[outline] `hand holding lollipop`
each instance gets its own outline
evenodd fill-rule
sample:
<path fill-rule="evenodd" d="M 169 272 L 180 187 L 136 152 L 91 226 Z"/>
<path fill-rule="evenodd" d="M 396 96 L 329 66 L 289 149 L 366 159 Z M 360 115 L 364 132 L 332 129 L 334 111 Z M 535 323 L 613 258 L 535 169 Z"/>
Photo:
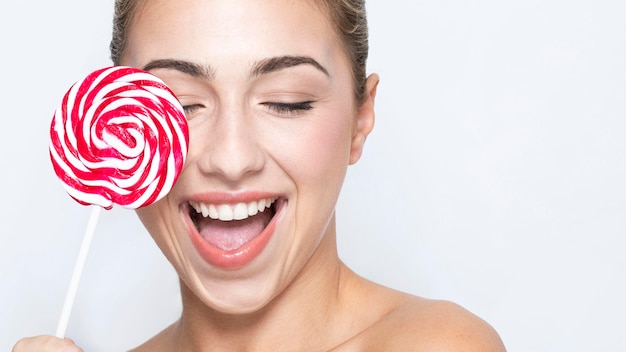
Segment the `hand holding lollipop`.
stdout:
<path fill-rule="evenodd" d="M 171 189 L 176 181 L 185 161 L 189 139 L 186 119 L 181 105 L 168 87 L 159 79 L 147 72 L 130 67 L 116 66 L 97 70 L 73 85 L 65 95 L 61 104 L 54 115 L 50 131 L 50 155 L 56 175 L 62 180 L 69 195 L 82 205 L 94 205 L 57 329 L 56 337 L 63 337 L 86 257 L 101 208 L 110 209 L 114 204 L 132 209 L 151 204 L 165 196 Z"/>

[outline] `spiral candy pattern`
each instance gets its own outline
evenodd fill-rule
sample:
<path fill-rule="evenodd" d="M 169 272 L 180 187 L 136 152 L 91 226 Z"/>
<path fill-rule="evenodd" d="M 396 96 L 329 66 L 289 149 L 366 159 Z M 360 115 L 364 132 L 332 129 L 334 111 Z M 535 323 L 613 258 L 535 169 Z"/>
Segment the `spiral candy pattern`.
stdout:
<path fill-rule="evenodd" d="M 169 192 L 178 178 L 186 158 L 189 140 L 187 123 L 181 104 L 163 81 L 145 71 L 129 67 L 115 66 L 97 70 L 73 85 L 65 95 L 54 115 L 50 130 L 50 155 L 55 173 L 61 180 L 70 196 L 80 203 L 86 205 L 98 205 L 109 210 L 114 204 L 133 209 L 156 202 Z"/>

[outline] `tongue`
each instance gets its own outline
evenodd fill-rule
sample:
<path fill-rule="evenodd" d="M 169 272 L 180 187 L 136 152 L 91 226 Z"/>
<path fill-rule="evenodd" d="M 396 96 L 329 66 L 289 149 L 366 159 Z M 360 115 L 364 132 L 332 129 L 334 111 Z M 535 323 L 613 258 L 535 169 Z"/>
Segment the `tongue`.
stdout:
<path fill-rule="evenodd" d="M 269 209 L 263 212 L 260 212 L 256 215 L 243 220 L 223 221 L 200 217 L 198 224 L 201 236 L 208 242 L 214 246 L 223 250 L 228 251 L 234 250 L 246 244 L 260 234 L 269 222 L 271 216 Z"/>

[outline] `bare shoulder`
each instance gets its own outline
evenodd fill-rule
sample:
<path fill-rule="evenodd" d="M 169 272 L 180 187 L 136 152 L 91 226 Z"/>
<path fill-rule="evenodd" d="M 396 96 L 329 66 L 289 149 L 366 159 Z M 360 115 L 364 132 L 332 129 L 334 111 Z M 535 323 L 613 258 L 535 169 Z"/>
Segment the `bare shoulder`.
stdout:
<path fill-rule="evenodd" d="M 177 325 L 177 322 L 176 322 L 157 334 L 141 345 L 134 348 L 127 352 L 152 352 L 171 351 L 175 351 L 177 348 L 171 345 L 171 341 L 173 341 L 173 337 L 175 333 Z"/>
<path fill-rule="evenodd" d="M 399 306 L 395 311 L 385 318 L 392 325 L 401 325 L 405 327 L 394 343 L 408 352 L 412 346 L 420 346 L 420 351 L 462 351 L 501 352 L 505 350 L 502 340 L 494 328 L 485 321 L 457 304 L 447 301 L 428 300 L 416 297 Z"/>
<path fill-rule="evenodd" d="M 506 351 L 502 341 L 495 329 L 482 319 L 457 304 L 448 301 L 432 300 L 401 294 L 397 305 L 372 325 L 343 346 L 337 351 L 395 351 L 446 352 L 450 351 L 477 352 L 502 352 Z"/>

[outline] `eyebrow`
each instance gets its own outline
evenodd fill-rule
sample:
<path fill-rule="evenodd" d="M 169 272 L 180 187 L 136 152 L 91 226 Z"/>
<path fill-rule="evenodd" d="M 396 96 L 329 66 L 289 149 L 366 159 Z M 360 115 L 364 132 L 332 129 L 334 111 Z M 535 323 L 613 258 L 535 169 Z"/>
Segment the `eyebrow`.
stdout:
<path fill-rule="evenodd" d="M 213 80 L 215 76 L 215 72 L 213 68 L 195 63 L 183 60 L 169 59 L 160 59 L 151 61 L 146 65 L 143 68 L 144 71 L 150 71 L 156 69 L 173 69 L 192 76 L 198 78 L 209 80 Z"/>
<path fill-rule="evenodd" d="M 327 76 L 331 76 L 330 75 L 327 69 L 314 59 L 308 56 L 280 56 L 266 59 L 256 63 L 252 68 L 251 73 L 252 76 L 258 76 L 278 71 L 284 69 L 300 65 L 310 65 L 322 72 Z"/>
<path fill-rule="evenodd" d="M 254 77 L 274 72 L 291 67 L 302 65 L 310 65 L 330 77 L 330 75 L 327 69 L 314 59 L 308 56 L 288 56 L 282 56 L 274 57 L 262 60 L 254 64 L 250 72 L 250 76 Z M 171 69 L 199 78 L 211 81 L 215 78 L 215 71 L 211 66 L 198 64 L 190 61 L 174 59 L 160 59 L 151 61 L 143 67 L 143 71 L 150 71 L 156 69 Z"/>

